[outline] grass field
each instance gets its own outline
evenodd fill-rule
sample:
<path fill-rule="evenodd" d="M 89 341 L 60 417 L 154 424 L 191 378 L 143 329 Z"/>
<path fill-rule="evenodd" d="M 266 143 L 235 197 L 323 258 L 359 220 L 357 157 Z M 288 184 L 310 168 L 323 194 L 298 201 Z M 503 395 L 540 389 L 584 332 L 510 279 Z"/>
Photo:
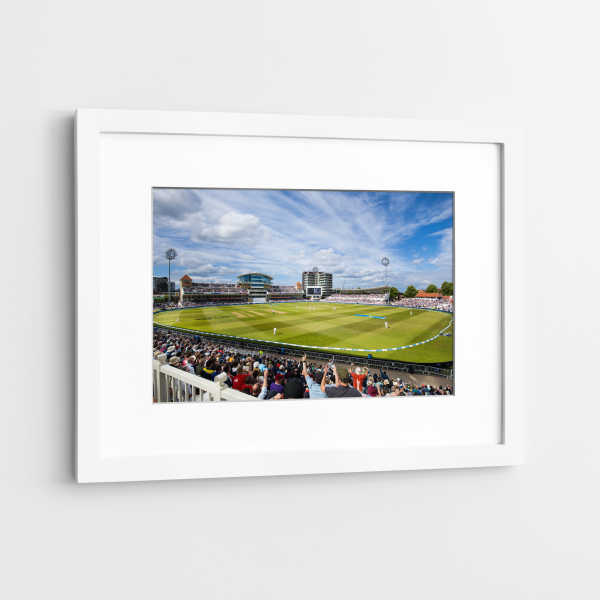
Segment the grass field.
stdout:
<path fill-rule="evenodd" d="M 281 343 L 332 348 L 375 350 L 401 347 L 427 340 L 437 335 L 451 323 L 452 315 L 430 311 L 393 307 L 357 305 L 311 304 L 317 310 L 309 310 L 308 303 L 299 303 L 297 307 L 293 304 L 252 304 L 241 306 L 211 307 L 164 312 L 154 316 L 155 323 L 196 331 L 255 339 L 275 344 Z M 432 341 L 415 347 L 378 353 L 374 357 L 383 359 L 425 363 L 449 362 L 453 360 L 453 338 L 441 336 Z M 366 356 L 368 352 L 342 350 L 337 353 L 347 355 Z M 355 315 L 370 315 L 383 318 L 360 317 Z M 444 333 L 452 333 L 454 327 L 450 326 Z M 277 335 L 273 335 L 273 327 L 277 327 Z M 385 330 L 385 320 L 389 325 L 389 329 Z M 336 353 L 334 349 L 327 353 Z"/>

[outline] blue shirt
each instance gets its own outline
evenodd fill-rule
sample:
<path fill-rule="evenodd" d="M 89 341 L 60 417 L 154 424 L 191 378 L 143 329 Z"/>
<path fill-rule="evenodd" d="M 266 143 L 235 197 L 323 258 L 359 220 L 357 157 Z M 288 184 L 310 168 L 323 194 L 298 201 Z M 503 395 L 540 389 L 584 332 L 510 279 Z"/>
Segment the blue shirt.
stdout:
<path fill-rule="evenodd" d="M 313 381 L 311 377 L 307 373 L 306 380 L 308 386 L 309 394 L 309 398 L 328 398 L 328 396 L 321 390 L 321 386 L 314 381 Z"/>

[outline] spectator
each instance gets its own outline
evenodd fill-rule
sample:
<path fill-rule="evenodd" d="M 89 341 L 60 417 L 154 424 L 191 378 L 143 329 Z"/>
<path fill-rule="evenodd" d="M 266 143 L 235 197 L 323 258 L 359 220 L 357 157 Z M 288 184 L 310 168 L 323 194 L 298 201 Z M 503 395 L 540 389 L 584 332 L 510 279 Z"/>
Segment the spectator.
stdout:
<path fill-rule="evenodd" d="M 321 389 L 321 384 L 324 377 L 324 372 L 320 371 L 316 373 L 314 381 L 307 371 L 306 364 L 306 354 L 302 357 L 302 361 L 303 369 L 302 374 L 305 379 L 309 394 L 309 398 L 327 398 L 326 392 Z"/>
<path fill-rule="evenodd" d="M 284 387 L 282 383 L 284 379 L 284 375 L 280 373 L 279 373 L 275 376 L 275 380 L 274 383 L 272 383 L 270 387 L 270 391 L 274 391 L 277 393 L 283 393 L 284 391 Z"/>
<path fill-rule="evenodd" d="M 352 379 L 353 385 L 357 390 L 362 391 L 363 387 L 363 382 L 368 375 L 362 371 L 364 370 L 360 367 L 356 367 L 354 373 L 352 370 L 354 363 L 351 363 L 349 374 Z"/>
<path fill-rule="evenodd" d="M 237 368 L 237 376 L 233 379 L 232 388 L 241 391 L 243 386 L 245 382 L 246 375 L 241 364 Z"/>
<path fill-rule="evenodd" d="M 328 398 L 355 397 L 360 397 L 361 393 L 355 388 L 349 385 L 350 381 L 350 376 L 348 370 L 344 367 L 333 365 L 333 369 L 335 377 L 336 384 L 325 389 L 324 379 L 321 384 L 321 390 L 326 393 Z"/>

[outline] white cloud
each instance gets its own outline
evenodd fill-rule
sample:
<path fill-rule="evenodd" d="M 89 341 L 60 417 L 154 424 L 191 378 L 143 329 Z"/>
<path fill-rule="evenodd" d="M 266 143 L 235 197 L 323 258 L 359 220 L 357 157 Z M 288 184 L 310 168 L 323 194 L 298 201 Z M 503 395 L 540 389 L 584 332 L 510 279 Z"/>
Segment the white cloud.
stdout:
<path fill-rule="evenodd" d="M 417 193 L 400 194 L 390 199 L 388 193 L 342 192 L 283 192 L 275 190 L 206 190 L 175 189 L 154 191 L 154 260 L 160 274 L 165 269 L 164 251 L 169 247 L 177 248 L 179 255 L 170 268 L 199 280 L 206 277 L 233 281 L 240 273 L 256 271 L 273 274 L 276 283 L 293 284 L 300 280 L 302 271 L 316 267 L 334 274 L 334 286 L 341 286 L 346 276 L 346 285 L 383 285 L 386 273 L 380 263 L 382 256 L 389 257 L 388 281 L 399 289 L 407 283 L 421 285 L 423 276 L 435 281 L 451 280 L 452 258 L 443 249 L 444 237 L 439 231 L 440 251 L 432 254 L 431 261 L 419 257 L 416 248 L 427 249 L 429 245 L 419 231 L 423 225 L 441 221 L 451 214 L 451 201 L 420 199 Z"/>
<path fill-rule="evenodd" d="M 439 253 L 434 257 L 430 258 L 428 262 L 436 266 L 444 264 L 452 264 L 453 260 L 453 233 L 452 228 L 448 228 L 428 235 L 433 236 L 440 236 L 439 249 Z"/>
<path fill-rule="evenodd" d="M 230 212 L 218 217 L 216 224 L 212 226 L 206 225 L 202 222 L 198 223 L 199 227 L 191 236 L 192 241 L 199 243 L 210 241 L 208 242 L 219 244 L 227 244 L 232 247 L 247 246 L 255 246 L 259 238 L 261 227 L 260 219 L 256 215 Z"/>
<path fill-rule="evenodd" d="M 297 263 L 298 262 L 304 262 L 306 259 L 305 249 L 301 249 L 299 253 L 295 255 L 289 256 L 287 260 L 291 262 Z"/>
<path fill-rule="evenodd" d="M 313 256 L 315 264 L 321 269 L 322 266 L 329 267 L 333 267 L 340 264 L 342 259 L 343 258 L 341 254 L 337 254 L 333 248 L 329 248 L 327 249 L 322 249 L 314 253 Z"/>

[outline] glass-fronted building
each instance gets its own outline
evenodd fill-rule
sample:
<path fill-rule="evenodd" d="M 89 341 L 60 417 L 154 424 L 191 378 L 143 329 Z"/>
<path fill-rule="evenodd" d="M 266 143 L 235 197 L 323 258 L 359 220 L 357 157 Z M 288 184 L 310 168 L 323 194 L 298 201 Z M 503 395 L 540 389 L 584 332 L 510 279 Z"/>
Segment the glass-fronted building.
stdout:
<path fill-rule="evenodd" d="M 242 287 L 259 289 L 262 288 L 270 288 L 272 283 L 273 278 L 267 275 L 260 273 L 250 273 L 241 275 L 236 278 L 239 286 Z"/>

